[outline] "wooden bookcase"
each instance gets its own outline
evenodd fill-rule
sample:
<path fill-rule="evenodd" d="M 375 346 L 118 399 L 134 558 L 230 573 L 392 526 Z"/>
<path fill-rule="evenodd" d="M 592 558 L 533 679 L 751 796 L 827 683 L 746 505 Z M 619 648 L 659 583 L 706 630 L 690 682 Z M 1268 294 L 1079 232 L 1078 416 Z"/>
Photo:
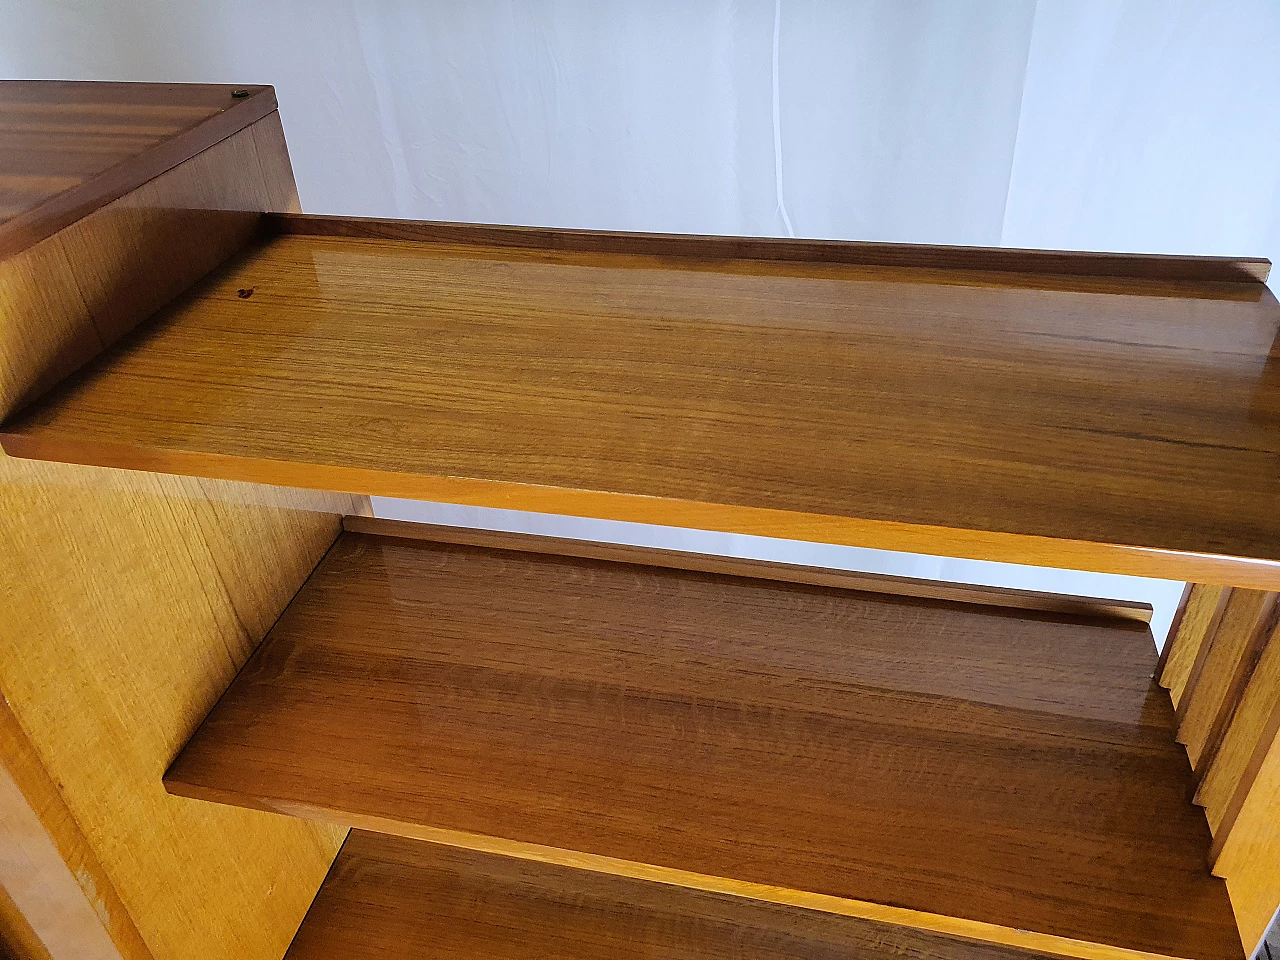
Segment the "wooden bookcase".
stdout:
<path fill-rule="evenodd" d="M 0 805 L 0 935 L 21 958 L 144 958 L 804 956 L 1220 960 L 1251 948 L 1280 898 L 1280 315 L 1265 261 L 607 233 L 303 216 L 271 88 L 148 84 L 0 83 L 0 446 L 3 739 Z M 373 494 L 1186 580 L 1189 586 L 1161 659 L 1143 605 L 372 520 Z"/>

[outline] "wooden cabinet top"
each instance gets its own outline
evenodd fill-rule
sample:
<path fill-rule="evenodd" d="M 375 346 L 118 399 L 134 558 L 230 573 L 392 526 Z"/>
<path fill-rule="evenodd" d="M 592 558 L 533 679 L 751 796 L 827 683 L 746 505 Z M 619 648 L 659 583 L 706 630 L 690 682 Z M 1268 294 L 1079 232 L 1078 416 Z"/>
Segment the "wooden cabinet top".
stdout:
<path fill-rule="evenodd" d="M 0 81 L 0 259 L 26 248 L 276 109 L 274 90 L 270 86 L 60 81 Z"/>

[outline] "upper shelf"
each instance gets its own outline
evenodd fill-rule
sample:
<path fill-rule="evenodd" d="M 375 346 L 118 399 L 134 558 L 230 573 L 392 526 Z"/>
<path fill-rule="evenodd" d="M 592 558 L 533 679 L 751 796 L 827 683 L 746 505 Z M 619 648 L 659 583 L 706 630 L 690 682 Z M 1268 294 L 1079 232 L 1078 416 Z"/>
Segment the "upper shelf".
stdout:
<path fill-rule="evenodd" d="M 731 239 L 657 237 L 276 216 L 263 239 L 70 384 L 4 427 L 3 448 L 12 455 L 1020 562 L 1275 588 L 1280 578 L 1280 307 L 1263 283 L 1266 262 Z"/>
<path fill-rule="evenodd" d="M 0 81 L 0 260 L 30 246 L 77 219 L 132 190 L 276 109 L 274 90 L 268 86 L 58 81 Z"/>

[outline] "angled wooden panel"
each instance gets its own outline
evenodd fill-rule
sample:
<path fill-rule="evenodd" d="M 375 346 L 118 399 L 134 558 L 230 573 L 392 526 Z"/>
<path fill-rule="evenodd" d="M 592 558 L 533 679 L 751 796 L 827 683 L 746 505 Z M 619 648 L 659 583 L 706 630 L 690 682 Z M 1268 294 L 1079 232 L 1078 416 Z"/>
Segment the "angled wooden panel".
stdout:
<path fill-rule="evenodd" d="M 155 960 L 279 960 L 339 845 L 343 830 L 268 815 L 178 800 L 164 793 L 161 774 L 332 541 L 351 497 L 0 459 L 0 584 L 0 689 L 21 733 L 0 737 L 2 766 L 21 775 L 5 800 L 4 817 L 33 810 L 39 830 L 25 833 L 59 856 L 126 960 L 133 960 L 117 933 L 128 919 Z M 10 858 L 4 884 L 35 882 L 57 863 L 32 855 L 25 843 L 22 862 Z M 89 956 L 87 941 L 78 952 L 55 952 L 54 959 Z"/>
<path fill-rule="evenodd" d="M 276 110 L 276 99 L 272 87 L 195 84 L 0 80 L 0 259 L 21 251 Z"/>
<path fill-rule="evenodd" d="M 1215 857 L 1225 842 L 1280 726 L 1280 627 L 1274 627 L 1268 643 L 1252 674 L 1218 752 L 1197 793 L 1197 802 L 1204 807 L 1214 838 Z"/>
<path fill-rule="evenodd" d="M 359 831 L 352 831 L 287 954 L 286 960 L 411 960 L 440 957 L 455 960 L 650 960 L 712 960 L 747 957 L 757 960 L 845 960 L 901 960 L 904 956 L 959 960 L 1023 960 L 1051 955 L 923 932 L 910 928 L 823 913 Z"/>
<path fill-rule="evenodd" d="M 1179 730 L 1177 739 L 1185 745 L 1192 767 L 1200 771 L 1203 760 L 1211 760 L 1257 660 L 1274 625 L 1273 616 L 1276 609 L 1276 593 L 1236 589 L 1230 594 L 1217 629 L 1208 637 L 1198 671 L 1194 674 L 1178 707 Z"/>
<path fill-rule="evenodd" d="M 0 416 L 9 414 L 85 364 L 244 245 L 252 235 L 262 211 L 297 209 L 297 198 L 278 114 L 272 113 L 41 240 L 0 259 Z"/>
<path fill-rule="evenodd" d="M 1267 411 L 1280 408 L 1267 367 L 1280 342 L 1280 306 L 1260 282 L 1211 282 L 1190 268 L 1181 275 L 1080 276 L 1053 272 L 1052 256 L 987 252 L 984 259 L 920 250 L 893 258 L 855 245 L 601 235 L 304 219 L 283 220 L 283 230 L 206 282 L 85 377 L 5 429 L 4 448 L 15 455 L 1000 560 L 1267 588 L 1280 586 L 1280 438 Z"/>
<path fill-rule="evenodd" d="M 1203 665 L 1202 654 L 1207 651 L 1206 640 L 1217 630 L 1230 594 L 1229 588 L 1198 583 L 1192 585 L 1175 633 L 1172 629 L 1167 642 L 1169 652 L 1159 681 L 1168 689 L 1174 706 L 1181 709 L 1184 692 L 1198 665 Z"/>
<path fill-rule="evenodd" d="M 1194 806 L 1168 700 L 1150 678 L 1156 657 L 1147 627 L 1127 620 L 1026 611 L 606 561 L 345 533 L 165 777 L 170 791 L 516 855 L 1078 956 L 1224 957 L 1240 952 L 1225 892 L 1207 871 L 1208 830 Z"/>
<path fill-rule="evenodd" d="M 1246 950 L 1254 949 L 1280 903 L 1280 810 L 1280 739 L 1273 739 L 1236 821 L 1215 866 L 1215 873 L 1226 879 Z"/>

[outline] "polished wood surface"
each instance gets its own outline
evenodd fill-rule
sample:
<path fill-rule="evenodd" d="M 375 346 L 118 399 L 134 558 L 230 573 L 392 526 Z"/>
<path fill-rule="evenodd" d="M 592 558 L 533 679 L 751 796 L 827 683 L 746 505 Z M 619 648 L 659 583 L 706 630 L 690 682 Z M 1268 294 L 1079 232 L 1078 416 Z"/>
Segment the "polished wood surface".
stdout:
<path fill-rule="evenodd" d="M 623 563 L 345 533 L 165 776 L 171 792 L 476 846 L 493 841 L 498 852 L 857 915 L 1079 956 L 1116 957 L 1139 951 L 1178 957 L 1224 957 L 1240 952 L 1225 893 L 1204 863 L 1210 835 L 1189 798 L 1189 769 L 1176 743 L 1169 701 L 1150 679 L 1156 656 L 1146 625 L 1127 620 L 1028 612 Z"/>
<path fill-rule="evenodd" d="M 1274 739 L 1215 867 L 1215 872 L 1226 879 L 1246 949 L 1254 949 L 1280 902 L 1280 814 L 1280 739 Z"/>
<path fill-rule="evenodd" d="M 76 915 L 56 910 L 59 901 L 74 904 L 77 893 L 106 931 L 125 960 L 146 955 L 127 951 L 130 924 L 153 960 L 279 960 L 341 843 L 342 829 L 173 798 L 160 785 L 163 772 L 339 532 L 339 514 L 364 508 L 350 497 L 0 458 L 0 584 L 0 689 L 17 728 L 0 735 L 0 765 L 16 787 L 0 798 L 0 820 L 25 816 L 21 857 L 5 857 L 5 887 L 33 894 L 19 905 L 45 943 L 61 945 L 54 959 L 91 957 L 90 940 L 66 940 L 63 925 Z"/>
<path fill-rule="evenodd" d="M 1232 591 L 1223 611 L 1220 624 L 1205 645 L 1200 669 L 1179 707 L 1178 741 L 1185 745 L 1193 769 L 1201 770 L 1203 761 L 1210 760 L 1219 743 L 1224 729 L 1274 625 L 1272 616 L 1276 609 L 1275 593 L 1237 589 Z"/>
<path fill-rule="evenodd" d="M 1217 631 L 1231 593 L 1230 589 L 1219 586 L 1197 583 L 1192 585 L 1184 605 L 1180 608 L 1177 625 L 1172 625 L 1166 642 L 1169 649 L 1167 658 L 1162 655 L 1163 669 L 1159 676 L 1160 685 L 1167 687 L 1174 707 L 1185 713 L 1184 694 L 1198 665 L 1203 666 L 1202 652 L 1206 650 L 1208 639 Z"/>
<path fill-rule="evenodd" d="M 86 363 L 246 244 L 254 232 L 263 210 L 297 209 L 297 195 L 278 114 L 271 114 L 64 228 L 0 262 L 0 416 L 27 404 Z"/>
<path fill-rule="evenodd" d="M 0 80 L 0 260 L 19 252 L 276 110 L 275 92 L 270 86 Z"/>
<path fill-rule="evenodd" d="M 764 259 L 735 260 L 290 234 L 272 237 L 200 287 L 77 382 L 5 429 L 3 448 L 15 455 L 972 557 L 1264 587 L 1280 581 L 1280 394 L 1263 373 L 1280 360 L 1280 308 L 1264 285 L 888 267 Z"/>
<path fill-rule="evenodd" d="M 904 956 L 945 960 L 1020 960 L 1051 955 L 926 933 L 911 928 L 816 912 L 360 831 L 352 831 L 287 954 L 286 960 L 413 960 L 448 957 L 454 960 L 647 960 L 654 957 L 683 960 L 750 957 L 754 960 L 844 960 L 901 960 Z"/>
<path fill-rule="evenodd" d="M 1271 624 L 1268 642 L 1249 678 L 1221 745 L 1198 790 L 1196 800 L 1204 807 L 1214 838 L 1210 859 L 1216 860 L 1230 833 L 1280 728 L 1280 626 Z"/>
<path fill-rule="evenodd" d="M 416 522 L 408 522 L 358 515 L 343 518 L 343 528 L 351 532 L 577 558 L 615 561 L 671 569 L 695 571 L 902 596 L 944 600 L 1014 609 L 1124 619 L 1150 624 L 1154 610 L 1148 603 L 887 575 L 674 550 Z"/>
<path fill-rule="evenodd" d="M 264 223 L 269 232 L 338 237 L 475 244 L 506 248 L 572 254 L 632 254 L 707 260 L 753 260 L 978 271 L 1079 277 L 1208 282 L 1266 282 L 1272 264 L 1265 258 L 1209 257 L 908 244 L 728 236 L 633 233 L 450 222 L 286 214 L 272 214 Z"/>

